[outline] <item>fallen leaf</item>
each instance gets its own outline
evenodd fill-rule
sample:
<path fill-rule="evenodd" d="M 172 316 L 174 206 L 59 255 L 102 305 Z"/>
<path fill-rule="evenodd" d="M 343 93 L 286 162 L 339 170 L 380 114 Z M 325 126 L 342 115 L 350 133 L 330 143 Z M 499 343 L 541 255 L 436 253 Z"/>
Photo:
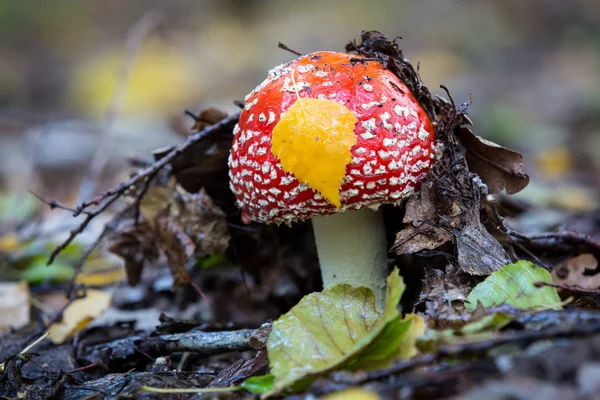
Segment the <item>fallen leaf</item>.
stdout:
<path fill-rule="evenodd" d="M 192 241 L 179 225 L 167 217 L 157 218 L 157 231 L 159 235 L 159 241 L 162 251 L 166 254 L 172 274 L 174 279 L 173 286 L 178 287 L 190 283 L 190 277 L 186 270 L 186 263 L 194 254 L 196 247 Z"/>
<path fill-rule="evenodd" d="M 585 253 L 568 259 L 554 267 L 551 274 L 554 282 L 570 286 L 574 286 L 585 289 L 596 289 L 600 287 L 600 273 L 591 274 L 598 266 L 598 262 L 594 255 Z"/>
<path fill-rule="evenodd" d="M 455 234 L 458 254 L 458 263 L 460 268 L 467 273 L 474 275 L 489 275 L 511 262 L 506 252 L 499 242 L 483 227 L 478 224 L 476 225 L 470 225 Z"/>
<path fill-rule="evenodd" d="M 406 359 L 414 357 L 417 353 L 416 343 L 417 339 L 425 333 L 425 321 L 419 315 L 413 314 L 407 314 L 404 320 L 409 320 L 411 323 L 408 329 L 404 335 L 403 339 L 399 345 L 398 352 L 395 354 L 396 358 Z"/>
<path fill-rule="evenodd" d="M 277 392 L 298 382 L 303 379 L 349 364 L 361 358 L 367 362 L 380 359 L 398 349 L 386 347 L 384 343 L 376 343 L 376 339 L 382 334 L 387 327 L 389 331 L 398 331 L 408 327 L 411 322 L 399 322 L 400 316 L 397 306 L 405 286 L 396 268 L 388 278 L 384 311 L 380 314 L 375 309 L 375 295 L 370 289 L 363 287 L 356 288 L 346 284 L 333 285 L 318 293 L 312 293 L 304 297 L 299 303 L 273 323 L 273 328 L 267 344 L 268 354 L 272 373 L 275 380 L 273 391 Z M 354 362 L 353 367 L 359 367 L 360 363 Z"/>
<path fill-rule="evenodd" d="M 274 376 L 271 374 L 266 374 L 264 375 L 251 377 L 242 383 L 240 387 L 253 393 L 261 394 L 266 393 L 272 390 L 274 383 Z"/>
<path fill-rule="evenodd" d="M 230 237 L 225 214 L 220 208 L 216 206 L 210 197 L 202 190 L 198 193 L 193 194 L 185 193 L 180 193 L 174 198 L 170 217 L 179 224 L 192 241 L 196 247 L 194 253 L 197 258 L 204 258 L 209 256 L 225 254 L 229 246 Z"/>
<path fill-rule="evenodd" d="M 10 283 L 0 282 L 0 332 L 4 332 L 10 329 L 19 329 L 28 325 L 30 321 L 30 300 L 29 287 L 27 282 Z"/>
<path fill-rule="evenodd" d="M 346 173 L 346 167 L 352 160 L 351 149 L 356 143 L 354 128 L 358 120 L 355 114 L 346 107 L 333 100 L 325 99 L 298 98 L 282 117 L 272 130 L 272 153 L 279 158 L 284 171 L 292 174 L 300 181 L 307 184 L 311 188 L 318 191 L 329 201 L 337 207 L 341 206 L 340 193 L 342 181 Z"/>
<path fill-rule="evenodd" d="M 74 270 L 73 266 L 65 263 L 61 260 L 55 261 L 52 265 L 47 265 L 46 260 L 36 260 L 23 271 L 20 275 L 20 279 L 24 280 L 33 285 L 38 285 L 46 282 L 59 283 L 68 282 L 74 276 Z"/>
<path fill-rule="evenodd" d="M 140 213 L 143 216 L 144 220 L 151 224 L 154 229 L 155 227 L 155 219 L 167 209 L 171 203 L 173 195 L 173 189 L 165 186 L 152 186 L 147 191 L 140 203 L 139 207 Z"/>
<path fill-rule="evenodd" d="M 487 186 L 489 194 L 499 194 L 503 189 L 508 194 L 514 194 L 525 188 L 529 182 L 529 176 L 522 172 L 524 165 L 524 159 L 522 155 L 512 150 L 503 147 L 475 135 L 467 128 L 464 127 L 456 132 L 459 139 L 466 149 L 466 157 L 470 170 L 478 175 Z"/>
<path fill-rule="evenodd" d="M 561 309 L 561 301 L 556 289 L 552 287 L 536 287 L 534 282 L 551 282 L 552 278 L 548 271 L 529 262 L 523 260 L 506 266 L 492 274 L 474 288 L 468 296 L 466 306 L 472 309 L 476 308 L 478 303 L 485 307 L 499 306 L 506 303 L 518 309 Z"/>
<path fill-rule="evenodd" d="M 434 198 L 433 187 L 428 185 L 423 185 L 418 196 L 412 196 L 407 200 L 405 215 L 403 221 L 407 226 L 396 234 L 396 239 L 393 248 L 397 255 L 408 254 L 413 254 L 423 250 L 432 250 L 437 248 L 449 241 L 454 237 L 449 230 L 442 227 L 436 226 L 433 222 L 437 222 L 437 210 L 433 198 Z M 451 215 L 460 215 L 460 208 L 456 203 L 452 203 L 452 209 L 446 214 Z"/>
<path fill-rule="evenodd" d="M 129 218 L 120 225 L 118 231 L 112 236 L 109 251 L 119 256 L 124 260 L 126 273 L 128 284 L 132 286 L 137 284 L 140 280 L 144 265 L 146 261 L 153 261 L 159 258 L 159 249 L 156 243 L 155 232 L 147 221 L 138 221 L 137 227 L 133 218 Z"/>
<path fill-rule="evenodd" d="M 456 301 L 465 301 L 471 289 L 471 285 L 472 279 L 463 271 L 451 264 L 447 264 L 444 271 L 438 269 L 430 268 L 425 269 L 425 276 L 423 280 L 423 288 L 419 297 L 419 302 L 431 301 L 445 303 Z"/>
<path fill-rule="evenodd" d="M 50 340 L 56 344 L 62 344 L 74 334 L 83 329 L 92 321 L 104 313 L 110 305 L 112 298 L 112 293 L 105 291 L 88 289 L 85 297 L 80 299 L 75 300 L 67 307 L 63 313 L 61 321 L 51 325 L 48 331 Z"/>
<path fill-rule="evenodd" d="M 329 394 L 328 394 L 319 398 L 319 399 L 324 400 L 377 400 L 381 399 L 378 393 L 373 391 L 358 387 L 353 387 Z"/>

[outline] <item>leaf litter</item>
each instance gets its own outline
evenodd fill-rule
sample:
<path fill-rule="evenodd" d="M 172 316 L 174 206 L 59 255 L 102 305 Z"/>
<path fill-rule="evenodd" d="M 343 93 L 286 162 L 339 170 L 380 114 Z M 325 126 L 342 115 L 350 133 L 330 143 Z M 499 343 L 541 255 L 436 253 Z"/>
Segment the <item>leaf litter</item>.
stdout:
<path fill-rule="evenodd" d="M 523 156 L 472 134 L 466 111 L 469 104 L 455 105 L 453 99 L 433 98 L 395 42 L 374 31 L 363 33 L 360 42 L 352 42 L 346 49 L 377 60 L 404 80 L 436 124 L 440 159 L 418 193 L 407 201 L 404 216 L 386 221 L 395 241 L 392 248 L 409 289 L 403 297 L 398 272 L 391 276 L 389 303 L 381 316 L 370 306 L 368 289 L 333 287 L 318 293 L 319 283 L 314 280 L 317 262 L 309 223 L 291 227 L 242 226 L 227 185 L 227 159 L 236 117 L 211 108 L 196 116 L 193 130 L 182 129 L 187 144 L 154 152 L 154 162 L 109 194 L 76 209 L 80 213 L 103 201 L 128 200 L 97 244 L 123 258 L 128 283 L 149 293 L 149 299 L 116 302 L 135 311 L 154 306 L 176 312 L 172 305 L 198 304 L 198 294 L 187 285 L 195 281 L 214 306 L 201 299 L 194 320 L 170 320 L 180 331 L 138 331 L 134 322 L 118 321 L 113 325 L 85 327 L 88 322 L 109 306 L 109 297 L 98 298 L 88 287 L 89 300 L 73 298 L 68 307 L 36 328 L 18 331 L 3 353 L 6 370 L 0 377 L 3 397 L 25 392 L 34 398 L 80 398 L 92 392 L 139 396 L 144 388 L 203 389 L 236 390 L 230 396 L 296 390 L 312 397 L 369 385 L 363 396 L 376 396 L 457 395 L 486 377 L 495 377 L 504 389 L 519 393 L 519 385 L 507 380 L 519 366 L 531 382 L 540 382 L 531 373 L 535 358 L 558 365 L 551 355 L 572 356 L 574 365 L 560 370 L 579 377 L 578 390 L 589 391 L 594 372 L 588 364 L 598 361 L 595 340 L 600 328 L 597 306 L 586 309 L 564 301 L 564 292 L 547 285 L 557 284 L 596 290 L 597 224 L 590 223 L 594 218 L 583 218 L 585 235 L 573 232 L 528 236 L 513 230 L 496 214 L 492 200 L 508 204 L 499 193 L 514 194 L 526 187 L 530 179 L 523 171 Z M 568 337 L 570 349 L 544 353 L 534 349 L 537 342 Z M 15 355 L 49 329 L 63 347 L 55 347 L 47 339 L 35 345 L 39 354 Z M 14 253 L 15 241 L 0 233 L 0 256 Z M 166 271 L 170 271 L 173 293 L 158 289 Z M 38 381 L 32 381 L 26 370 L 42 359 Z M 305 331 L 289 313 L 298 312 L 309 321 Z M 219 261 L 211 268 L 201 269 L 203 262 L 217 256 Z M 275 319 L 272 331 L 258 327 L 268 319 Z M 511 221 L 527 216 L 528 206 L 523 206 Z M 69 359 L 62 372 L 53 357 Z M 371 325 L 347 324 L 358 316 Z M 284 351 L 302 359 L 297 366 Z M 540 266 L 556 265 L 551 274 Z M 480 388 L 485 394 L 494 389 L 488 385 Z M 458 373 L 464 380 L 462 385 L 455 384 Z M 502 368 L 509 356 L 511 368 Z M 188 398 L 173 392 L 170 398 Z M 60 356 L 62 350 L 76 356 Z M 508 344 L 512 351 L 502 353 Z M 121 373 L 134 368 L 139 372 Z"/>

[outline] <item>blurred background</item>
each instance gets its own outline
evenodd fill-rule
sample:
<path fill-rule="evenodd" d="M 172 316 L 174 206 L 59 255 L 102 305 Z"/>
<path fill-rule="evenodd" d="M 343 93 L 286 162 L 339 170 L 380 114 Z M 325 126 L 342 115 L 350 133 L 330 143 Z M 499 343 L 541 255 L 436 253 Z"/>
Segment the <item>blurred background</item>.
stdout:
<path fill-rule="evenodd" d="M 402 36 L 400 44 L 409 60 L 419 65 L 423 80 L 433 91 L 440 94 L 439 84 L 447 86 L 458 104 L 472 98 L 470 113 L 476 133 L 527 155 L 527 171 L 533 175 L 533 184 L 523 193 L 538 200 L 563 202 L 547 190 L 568 184 L 576 193 L 569 201 L 573 207 L 589 207 L 595 195 L 584 190 L 600 186 L 600 3 L 595 0 L 491 0 L 359 1 L 355 0 L 279 2 L 263 0 L 175 1 L 53 1 L 34 4 L 15 0 L 0 1 L 0 181 L 4 191 L 38 190 L 46 197 L 72 200 L 92 159 L 99 150 L 108 156 L 97 191 L 122 177 L 127 156 L 147 155 L 151 149 L 180 142 L 191 121 L 182 116 L 185 109 L 195 111 L 210 105 L 229 109 L 264 78 L 268 69 L 294 56 L 277 48 L 278 40 L 301 53 L 324 49 L 340 50 L 362 30 L 376 29 L 391 37 Z"/>

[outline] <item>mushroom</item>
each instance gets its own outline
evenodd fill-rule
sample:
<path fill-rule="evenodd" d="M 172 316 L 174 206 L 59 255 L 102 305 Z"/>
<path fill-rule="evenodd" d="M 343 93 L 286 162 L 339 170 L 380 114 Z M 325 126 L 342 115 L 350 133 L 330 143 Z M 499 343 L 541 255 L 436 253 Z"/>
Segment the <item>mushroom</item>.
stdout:
<path fill-rule="evenodd" d="M 352 54 L 321 51 L 302 56 L 271 70 L 266 80 L 245 97 L 245 105 L 235 129 L 229 164 L 230 185 L 245 223 L 252 222 L 286 224 L 311 218 L 312 221 L 324 287 L 340 283 L 371 288 L 376 295 L 378 308 L 383 304 L 388 266 L 388 251 L 382 214 L 376 210 L 383 204 L 399 204 L 419 187 L 434 158 L 434 127 L 424 110 L 407 87 L 399 78 L 376 61 Z M 291 110 L 299 103 L 300 110 Z"/>

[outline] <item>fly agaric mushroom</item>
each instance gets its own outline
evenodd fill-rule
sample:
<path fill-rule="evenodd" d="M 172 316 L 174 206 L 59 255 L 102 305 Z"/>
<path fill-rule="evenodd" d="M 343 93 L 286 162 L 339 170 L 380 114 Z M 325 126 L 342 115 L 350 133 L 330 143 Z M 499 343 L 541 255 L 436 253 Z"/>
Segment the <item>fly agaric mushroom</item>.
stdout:
<path fill-rule="evenodd" d="M 356 55 L 332 52 L 317 52 L 297 58 L 270 71 L 267 79 L 246 97 L 246 103 L 234 132 L 234 138 L 229 161 L 230 186 L 241 209 L 243 222 L 286 223 L 312 218 L 313 226 L 324 287 L 339 283 L 369 287 L 375 292 L 379 307 L 384 300 L 388 252 L 382 214 L 376 211 L 381 204 L 399 204 L 418 188 L 434 157 L 434 128 L 427 114 L 403 82 L 378 62 Z"/>

